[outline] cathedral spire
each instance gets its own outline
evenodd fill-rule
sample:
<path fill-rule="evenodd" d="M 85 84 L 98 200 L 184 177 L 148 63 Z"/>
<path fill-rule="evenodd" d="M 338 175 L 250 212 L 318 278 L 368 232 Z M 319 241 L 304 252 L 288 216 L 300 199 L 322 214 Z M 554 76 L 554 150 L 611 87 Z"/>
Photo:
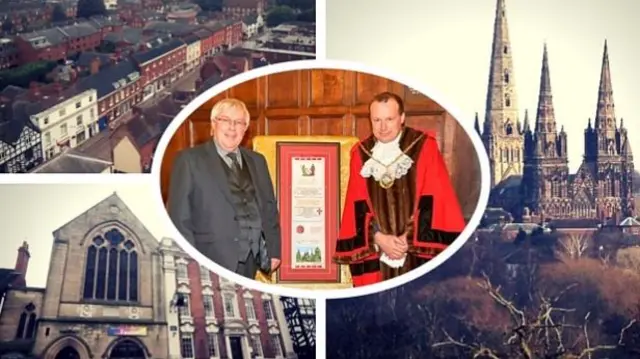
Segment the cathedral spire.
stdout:
<path fill-rule="evenodd" d="M 612 84 L 610 70 L 607 39 L 605 40 L 602 61 L 600 80 L 598 92 L 598 98 L 596 115 L 595 120 L 595 129 L 604 129 L 610 131 L 615 131 L 615 112 L 614 105 Z"/>
<path fill-rule="evenodd" d="M 518 122 L 518 101 L 515 89 L 515 80 L 513 66 L 512 50 L 509 36 L 506 12 L 505 0 L 497 0 L 493 36 L 489 79 L 486 102 L 486 109 L 484 128 L 483 132 L 487 135 L 502 135 L 506 134 L 506 128 L 510 123 L 513 128 Z"/>
<path fill-rule="evenodd" d="M 540 79 L 539 95 L 536 119 L 536 131 L 547 133 L 547 136 L 555 136 L 556 132 L 556 124 L 554 111 L 549 68 L 547 44 L 545 42 L 543 49 L 543 55 Z M 547 141 L 552 139 L 547 138 Z"/>
<path fill-rule="evenodd" d="M 528 110 L 525 110 L 524 118 L 523 133 L 526 133 L 531 131 L 529 119 L 528 112 Z"/>
<path fill-rule="evenodd" d="M 496 4 L 489 78 L 487 91 L 482 139 L 488 153 L 491 171 L 491 183 L 492 187 L 511 176 L 521 175 L 523 170 L 522 154 L 524 143 L 524 139 L 519 118 L 518 101 L 515 84 L 512 49 L 509 37 L 506 14 L 505 0 L 496 0 Z"/>

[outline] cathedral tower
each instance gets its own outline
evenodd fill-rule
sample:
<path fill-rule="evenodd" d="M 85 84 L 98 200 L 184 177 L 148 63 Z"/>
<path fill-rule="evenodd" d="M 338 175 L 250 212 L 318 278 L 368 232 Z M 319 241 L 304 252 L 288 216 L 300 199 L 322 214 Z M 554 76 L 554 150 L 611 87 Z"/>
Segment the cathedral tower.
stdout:
<path fill-rule="evenodd" d="M 513 61 L 511 44 L 509 38 L 505 5 L 505 0 L 497 0 L 489 78 L 482 136 L 483 142 L 487 151 L 491 168 L 491 186 L 493 187 L 511 175 L 521 175 L 523 170 L 523 156 L 522 152 L 524 139 L 520 124 L 518 111 L 518 100 L 515 88 L 515 78 L 513 68 Z"/>
<path fill-rule="evenodd" d="M 569 187 L 569 175 L 567 145 L 567 136 L 563 128 L 558 132 L 554 110 L 548 56 L 547 45 L 544 46 L 541 70 L 538 104 L 534 131 L 532 133 L 527 115 L 525 119 L 524 164 L 522 186 L 523 205 L 535 213 L 544 217 L 561 218 L 571 217 L 571 205 Z"/>
<path fill-rule="evenodd" d="M 592 210 L 598 218 L 605 218 L 612 217 L 620 219 L 633 214 L 632 184 L 633 162 L 629 140 L 622 119 L 619 127 L 616 119 L 607 43 L 605 40 L 602 63 L 595 120 L 592 127 L 590 118 L 585 134 L 585 151 L 583 167 L 591 172 L 592 180 L 594 186 L 593 195 L 596 199 L 593 205 Z"/>

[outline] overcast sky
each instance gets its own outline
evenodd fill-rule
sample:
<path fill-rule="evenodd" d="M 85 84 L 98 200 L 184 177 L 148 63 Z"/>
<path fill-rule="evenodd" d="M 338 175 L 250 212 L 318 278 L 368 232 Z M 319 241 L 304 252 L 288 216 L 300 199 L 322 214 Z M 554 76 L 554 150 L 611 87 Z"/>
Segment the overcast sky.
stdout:
<path fill-rule="evenodd" d="M 640 157 L 640 31 L 640 0 L 585 1 L 581 0 L 506 0 L 506 10 L 514 60 L 515 79 L 522 120 L 525 108 L 529 110 L 530 121 L 535 121 L 544 41 L 548 44 L 550 71 L 556 118 L 559 128 L 563 124 L 568 134 L 570 168 L 575 171 L 581 162 L 584 145 L 584 132 L 589 117 L 595 117 L 604 39 L 608 40 L 612 80 L 617 118 L 624 118 L 636 157 Z M 496 0 L 408 0 L 391 3 L 387 0 L 327 0 L 327 56 L 332 59 L 356 61 L 392 71 L 404 77 L 411 78 L 437 90 L 441 95 L 465 114 L 464 120 L 472 122 L 474 112 L 479 112 L 481 120 L 484 115 L 495 13 Z M 367 16 L 353 16 L 364 11 Z"/>
<path fill-rule="evenodd" d="M 158 214 L 158 210 L 154 207 L 155 201 L 151 200 L 152 187 L 147 184 L 57 184 L 1 184 L 0 194 L 3 204 L 0 208 L 0 226 L 3 230 L 2 247 L 0 254 L 0 268 L 14 268 L 16 259 L 17 250 L 25 239 L 29 244 L 31 256 L 26 280 L 29 286 L 45 287 L 53 241 L 51 233 L 115 192 L 158 240 L 167 235 L 163 222 Z"/>

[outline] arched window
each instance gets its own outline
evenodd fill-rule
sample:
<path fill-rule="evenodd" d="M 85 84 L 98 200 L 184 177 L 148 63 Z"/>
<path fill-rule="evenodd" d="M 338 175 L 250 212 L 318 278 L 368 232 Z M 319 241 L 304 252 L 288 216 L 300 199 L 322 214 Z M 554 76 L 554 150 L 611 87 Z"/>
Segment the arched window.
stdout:
<path fill-rule="evenodd" d="M 506 107 L 510 107 L 511 105 L 510 95 L 509 97 L 508 93 L 505 97 L 505 105 Z"/>
<path fill-rule="evenodd" d="M 604 181 L 603 186 L 603 195 L 606 196 L 611 196 L 612 191 L 611 184 L 611 180 L 609 176 L 610 175 L 607 175 Z"/>
<path fill-rule="evenodd" d="M 505 131 L 507 135 L 512 135 L 513 133 L 513 125 L 509 122 L 507 122 L 505 129 Z M 508 121 L 510 121 L 509 119 Z"/>
<path fill-rule="evenodd" d="M 37 317 L 35 313 L 35 306 L 33 303 L 29 303 L 23 310 L 23 312 L 21 313 L 16 334 L 16 339 L 31 339 L 35 338 L 37 327 Z"/>
<path fill-rule="evenodd" d="M 133 242 L 125 237 L 119 230 L 114 228 L 108 231 L 103 235 L 94 237 L 91 244 L 87 249 L 87 254 L 84 283 L 83 298 L 90 300 L 123 301 L 138 302 L 138 255 Z"/>
<path fill-rule="evenodd" d="M 555 177 L 557 178 L 553 178 L 552 183 L 552 197 L 561 197 L 561 184 L 559 178 Z"/>

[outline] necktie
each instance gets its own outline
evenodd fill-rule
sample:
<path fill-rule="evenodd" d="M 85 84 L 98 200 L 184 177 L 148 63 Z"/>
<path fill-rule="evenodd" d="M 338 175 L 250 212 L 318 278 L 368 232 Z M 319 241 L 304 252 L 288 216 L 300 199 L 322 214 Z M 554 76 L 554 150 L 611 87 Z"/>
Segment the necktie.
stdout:
<path fill-rule="evenodd" d="M 230 167 L 234 175 L 238 175 L 240 172 L 240 170 L 239 159 L 236 153 L 228 153 L 227 156 L 231 161 L 231 167 Z"/>

